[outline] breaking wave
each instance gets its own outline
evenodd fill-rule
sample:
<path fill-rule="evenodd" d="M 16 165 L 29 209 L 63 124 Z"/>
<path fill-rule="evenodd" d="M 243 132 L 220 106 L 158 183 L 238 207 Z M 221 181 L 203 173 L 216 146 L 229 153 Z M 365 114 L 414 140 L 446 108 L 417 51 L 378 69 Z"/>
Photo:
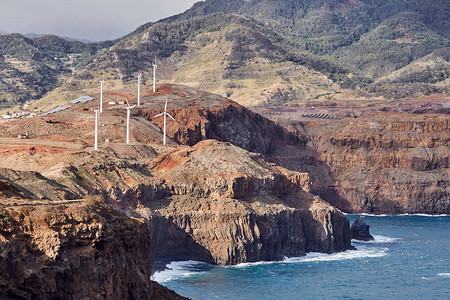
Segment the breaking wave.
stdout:
<path fill-rule="evenodd" d="M 358 250 L 351 250 L 331 254 L 312 252 L 300 257 L 286 257 L 281 261 L 264 261 L 243 263 L 232 266 L 215 266 L 207 263 L 196 261 L 184 261 L 172 262 L 166 265 L 166 270 L 156 272 L 152 275 L 151 279 L 160 283 L 166 282 L 172 280 L 178 279 L 201 274 L 206 274 L 208 270 L 216 267 L 219 268 L 244 268 L 261 265 L 278 264 L 283 264 L 321 262 L 325 262 L 346 260 L 364 258 L 371 258 L 382 257 L 387 255 L 388 248 L 372 248 L 359 245 Z"/>
<path fill-rule="evenodd" d="M 385 214 L 373 214 L 365 213 L 362 213 L 358 214 L 345 214 L 348 215 L 358 215 L 374 217 L 391 217 L 406 216 L 410 216 L 429 217 L 449 217 L 450 215 L 450 214 L 435 214 L 437 215 L 429 214 L 420 214 L 422 213 L 414 214 L 407 214 L 409 213 L 403 214 L 395 214 L 391 215 Z"/>
<path fill-rule="evenodd" d="M 374 240 L 369 241 L 351 240 L 355 243 L 368 244 L 376 244 L 393 243 L 398 242 L 402 240 L 401 238 L 397 238 L 385 236 L 377 235 L 373 235 L 374 239 Z"/>
<path fill-rule="evenodd" d="M 172 262 L 166 265 L 166 269 L 162 271 L 155 272 L 151 277 L 151 279 L 159 283 L 165 282 L 171 280 L 178 279 L 191 276 L 197 274 L 206 273 L 200 270 L 210 265 L 204 262 L 190 260 L 188 261 L 178 261 Z"/>

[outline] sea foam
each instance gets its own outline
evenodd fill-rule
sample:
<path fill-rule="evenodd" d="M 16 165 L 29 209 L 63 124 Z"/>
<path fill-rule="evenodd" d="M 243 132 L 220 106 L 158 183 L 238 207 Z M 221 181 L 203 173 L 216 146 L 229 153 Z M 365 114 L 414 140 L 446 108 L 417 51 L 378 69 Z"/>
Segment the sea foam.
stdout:
<path fill-rule="evenodd" d="M 229 266 L 236 268 L 244 268 L 257 265 L 276 264 L 297 263 L 320 262 L 338 261 L 345 260 L 363 258 L 377 257 L 381 257 L 387 255 L 388 248 L 371 248 L 363 246 L 359 246 L 357 250 L 351 250 L 343 252 L 339 252 L 330 254 L 316 252 L 312 252 L 308 253 L 304 256 L 298 257 L 286 257 L 281 261 L 267 261 L 253 262 L 243 263 L 233 266 Z"/>
<path fill-rule="evenodd" d="M 365 241 L 357 240 L 353 240 L 351 241 L 355 243 L 368 244 L 376 244 L 391 243 L 395 243 L 400 241 L 403 239 L 399 238 L 392 237 L 377 235 L 373 235 L 374 239 L 375 240 Z"/>
<path fill-rule="evenodd" d="M 388 248 L 372 248 L 359 245 L 358 250 L 350 250 L 343 252 L 334 253 L 330 254 L 314 252 L 308 253 L 304 256 L 298 257 L 286 257 L 280 261 L 264 261 L 243 263 L 231 266 L 214 266 L 203 262 L 195 261 L 182 261 L 172 262 L 166 265 L 167 270 L 156 272 L 152 275 L 151 279 L 160 283 L 200 274 L 207 272 L 203 271 L 200 271 L 201 269 L 218 267 L 225 268 L 244 268 L 261 265 L 276 264 L 283 264 L 321 262 L 339 261 L 344 260 L 364 258 L 372 258 L 381 257 L 387 255 Z"/>
<path fill-rule="evenodd" d="M 394 214 L 390 215 L 386 214 L 373 214 L 365 213 L 361 213 L 359 214 L 344 214 L 347 215 L 353 215 L 357 216 L 362 215 L 360 216 L 379 217 L 388 217 L 409 216 L 428 217 L 449 217 L 450 215 L 450 214 L 424 214 L 420 213 L 416 214 L 407 214 L 409 213 L 403 214 Z"/>
<path fill-rule="evenodd" d="M 155 272 L 151 277 L 151 279 L 159 283 L 175 279 L 183 278 L 184 277 L 188 277 L 192 275 L 204 273 L 204 272 L 197 270 L 201 267 L 207 266 L 208 264 L 203 262 L 190 260 L 188 261 L 178 261 L 172 262 L 166 265 L 166 269 L 162 271 Z"/>

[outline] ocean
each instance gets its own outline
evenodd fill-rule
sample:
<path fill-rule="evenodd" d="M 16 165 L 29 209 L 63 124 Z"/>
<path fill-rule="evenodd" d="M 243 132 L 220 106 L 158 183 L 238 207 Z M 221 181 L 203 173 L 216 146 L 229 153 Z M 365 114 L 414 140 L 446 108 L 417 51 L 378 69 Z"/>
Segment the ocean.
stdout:
<path fill-rule="evenodd" d="M 186 297 L 197 299 L 450 299 L 450 216 L 403 215 L 399 216 L 374 216 L 366 215 L 365 219 L 375 240 L 369 242 L 351 241 L 357 250 L 332 254 L 310 253 L 302 257 L 286 258 L 282 261 L 272 262 L 245 263 L 234 266 L 219 266 L 193 261 L 173 262 L 167 266 L 169 269 L 154 274 L 152 279 Z M 347 215 L 352 223 L 360 215 Z"/>

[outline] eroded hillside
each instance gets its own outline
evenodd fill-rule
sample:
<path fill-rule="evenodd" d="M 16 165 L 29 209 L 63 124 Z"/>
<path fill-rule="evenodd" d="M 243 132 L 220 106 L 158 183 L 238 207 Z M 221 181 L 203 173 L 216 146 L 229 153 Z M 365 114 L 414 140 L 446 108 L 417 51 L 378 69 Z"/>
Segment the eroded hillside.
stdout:
<path fill-rule="evenodd" d="M 76 104 L 67 110 L 49 116 L 7 122 L 0 126 L 2 156 L 0 176 L 28 197 L 43 201 L 77 200 L 91 194 L 102 194 L 108 203 L 132 215 L 147 218 L 153 242 L 151 254 L 154 260 L 193 259 L 223 264 L 233 264 L 249 261 L 281 259 L 285 256 L 297 256 L 309 251 L 334 252 L 351 248 L 348 219 L 339 211 L 309 192 L 311 184 L 309 174 L 289 170 L 266 161 L 262 155 L 244 149 L 270 154 L 275 145 L 283 146 L 286 141 L 293 145 L 302 144 L 301 140 L 274 123 L 225 98 L 186 87 L 169 85 L 159 87 L 157 94 L 143 92 L 142 105 L 132 109 L 131 144 L 125 144 L 125 105 L 106 105 L 100 119 L 100 151 L 93 150 L 93 112 L 83 109 L 96 103 Z M 168 123 L 169 145 L 161 145 L 162 120 L 151 117 L 161 112 L 165 99 L 169 100 L 168 112 L 177 120 Z M 29 133 L 30 139 L 20 140 L 13 138 L 24 129 Z M 241 132 L 239 127 L 247 122 L 249 129 Z"/>

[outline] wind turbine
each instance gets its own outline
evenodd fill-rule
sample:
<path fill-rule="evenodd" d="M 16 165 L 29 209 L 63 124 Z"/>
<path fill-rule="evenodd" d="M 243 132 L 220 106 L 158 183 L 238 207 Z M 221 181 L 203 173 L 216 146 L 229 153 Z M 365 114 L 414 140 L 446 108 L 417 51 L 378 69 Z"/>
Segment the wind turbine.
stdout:
<path fill-rule="evenodd" d="M 126 143 L 129 144 L 129 129 L 130 125 L 129 127 L 130 119 L 130 110 L 136 106 L 137 105 L 130 106 L 130 105 L 127 99 L 126 100 L 128 106 L 126 107 L 127 111 L 127 126 L 126 139 Z"/>
<path fill-rule="evenodd" d="M 137 104 L 139 107 L 140 103 L 140 89 L 141 75 L 142 77 L 141 73 L 141 71 L 137 77 L 138 79 L 138 104 Z"/>
<path fill-rule="evenodd" d="M 95 141 L 94 148 L 96 152 L 98 149 L 98 117 L 99 111 L 97 108 L 95 111 L 94 109 L 95 115 Z"/>
<path fill-rule="evenodd" d="M 102 109 L 103 97 L 103 86 L 104 80 L 102 76 L 102 80 L 100 82 L 101 86 L 100 87 L 101 91 L 100 92 L 100 113 L 102 113 Z"/>
<path fill-rule="evenodd" d="M 156 70 L 157 66 L 156 62 L 156 58 L 155 56 L 155 60 L 153 64 L 153 90 L 154 94 L 156 90 Z"/>
<path fill-rule="evenodd" d="M 163 143 L 165 146 L 166 142 L 166 116 L 168 116 L 174 120 L 175 122 L 175 120 L 171 115 L 167 113 L 167 104 L 168 100 L 166 98 L 165 109 L 164 107 L 164 112 L 154 116 L 153 118 L 158 117 L 162 115 L 164 116 L 163 134 Z"/>

